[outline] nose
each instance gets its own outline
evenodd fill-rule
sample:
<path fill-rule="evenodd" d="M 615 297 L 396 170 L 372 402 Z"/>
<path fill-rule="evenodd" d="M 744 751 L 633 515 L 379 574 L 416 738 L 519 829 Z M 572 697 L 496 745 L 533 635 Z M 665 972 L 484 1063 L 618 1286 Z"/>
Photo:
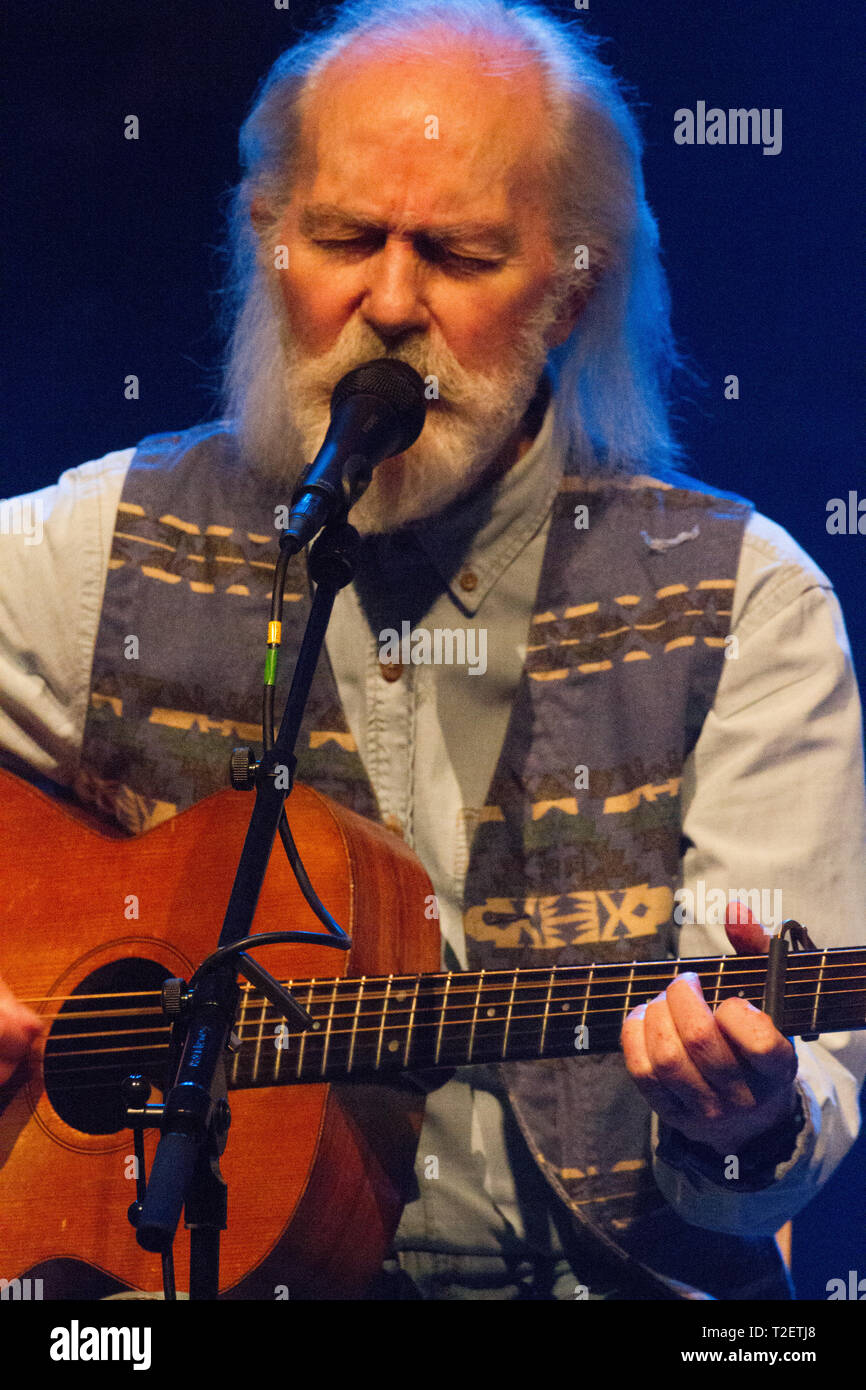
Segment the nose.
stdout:
<path fill-rule="evenodd" d="M 408 333 L 426 329 L 431 321 L 423 296 L 423 266 L 415 249 L 409 241 L 390 235 L 384 246 L 368 261 L 367 286 L 361 307 L 362 315 L 384 340 L 401 337 Z"/>

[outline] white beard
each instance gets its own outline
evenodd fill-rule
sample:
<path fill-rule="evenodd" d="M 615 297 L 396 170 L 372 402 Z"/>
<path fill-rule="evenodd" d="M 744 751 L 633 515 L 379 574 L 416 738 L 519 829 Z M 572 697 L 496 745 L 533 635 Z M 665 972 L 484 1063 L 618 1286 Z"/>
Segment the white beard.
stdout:
<path fill-rule="evenodd" d="M 534 394 L 547 356 L 546 331 L 556 316 L 558 295 L 553 291 L 524 326 L 505 366 L 491 374 L 464 370 L 448 347 L 431 335 L 415 335 L 393 350 L 386 349 L 376 331 L 355 315 L 330 351 L 312 358 L 301 353 L 285 327 L 282 335 L 285 363 L 286 410 L 304 458 L 313 459 L 330 424 L 330 398 L 335 384 L 349 371 L 373 358 L 392 357 L 410 364 L 424 379 L 435 378 L 427 387 L 431 394 L 438 388 L 438 398 L 429 400 L 425 425 L 418 439 L 407 451 L 377 465 L 367 491 L 353 507 L 349 518 L 362 534 L 384 533 L 433 515 L 476 486 L 517 429 Z"/>

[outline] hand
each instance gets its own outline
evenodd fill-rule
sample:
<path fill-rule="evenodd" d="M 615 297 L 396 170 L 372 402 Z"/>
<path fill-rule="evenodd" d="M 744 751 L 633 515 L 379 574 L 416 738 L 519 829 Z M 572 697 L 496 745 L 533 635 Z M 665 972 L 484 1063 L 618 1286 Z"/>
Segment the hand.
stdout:
<path fill-rule="evenodd" d="M 47 1022 L 18 1001 L 4 982 L 0 979 L 0 1086 L 4 1085 L 40 1038 L 44 1036 L 49 1028 Z"/>
<path fill-rule="evenodd" d="M 705 1001 L 696 974 L 680 974 L 662 995 L 630 1012 L 624 1024 L 621 1039 L 627 1068 L 641 1093 L 663 1121 L 693 1142 L 704 1144 L 723 1155 L 736 1154 L 741 1147 L 794 1114 L 797 1098 L 794 1082 L 798 1061 L 792 1043 L 777 1030 L 768 1015 L 741 998 L 726 999 L 713 1014 Z M 734 943 L 743 948 L 742 927 Z M 760 941 L 753 934 L 751 950 Z M 761 933 L 760 923 L 749 923 Z M 765 936 L 760 949 L 768 949 Z"/>

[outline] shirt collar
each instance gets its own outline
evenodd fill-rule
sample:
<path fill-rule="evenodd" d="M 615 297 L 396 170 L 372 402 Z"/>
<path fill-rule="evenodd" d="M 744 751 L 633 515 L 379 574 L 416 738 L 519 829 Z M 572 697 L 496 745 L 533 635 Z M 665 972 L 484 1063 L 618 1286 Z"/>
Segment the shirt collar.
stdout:
<path fill-rule="evenodd" d="M 491 487 L 458 502 L 435 518 L 416 523 L 409 530 L 457 605 L 470 615 L 475 612 L 504 571 L 541 527 L 549 511 L 561 479 L 561 470 L 553 448 L 553 402 L 549 399 L 539 431 L 524 455 Z"/>

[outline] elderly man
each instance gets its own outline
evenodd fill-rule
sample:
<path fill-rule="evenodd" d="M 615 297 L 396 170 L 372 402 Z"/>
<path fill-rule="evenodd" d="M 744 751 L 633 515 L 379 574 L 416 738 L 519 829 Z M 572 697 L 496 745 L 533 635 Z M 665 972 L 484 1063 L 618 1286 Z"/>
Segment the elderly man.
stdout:
<path fill-rule="evenodd" d="M 297 775 L 401 833 L 427 867 L 436 890 L 445 968 L 495 968 L 721 953 L 721 918 L 697 921 L 675 908 L 676 890 L 750 883 L 784 892 L 785 915 L 813 920 L 822 944 L 850 944 L 862 891 L 863 800 L 858 701 L 839 611 L 827 580 L 787 536 L 744 503 L 677 474 L 663 400 L 672 354 L 654 223 L 643 194 L 637 131 L 615 83 L 582 34 L 523 4 L 384 2 L 345 6 L 334 28 L 299 45 L 276 63 L 244 128 L 235 227 L 238 313 L 227 379 L 228 422 L 155 439 L 72 471 L 43 496 L 47 545 L 28 548 L 5 536 L 0 598 L 0 739 L 8 764 L 46 774 L 138 833 L 225 783 L 226 740 L 212 729 L 254 720 L 273 513 L 323 439 L 334 383 L 365 360 L 393 355 L 425 379 L 429 412 L 418 443 L 381 466 L 350 516 L 363 535 L 356 578 L 337 600 Z M 622 1056 L 465 1068 L 428 1097 L 415 1198 L 408 1204 L 374 1296 L 448 1298 L 661 1297 L 684 1284 L 718 1297 L 788 1297 L 773 1233 L 815 1193 L 855 1138 L 863 1053 L 846 1034 L 793 1045 L 763 1012 L 736 998 L 711 1011 L 689 973 L 626 1019 Z M 383 652 L 383 634 L 405 624 L 485 634 L 486 670 L 398 662 Z M 7 1073 L 37 1035 L 39 1022 L 9 996 L 0 1002 L 0 1040 Z M 310 600 L 301 567 L 291 623 L 300 623 Z M 124 633 L 139 635 L 140 660 L 124 659 Z"/>

